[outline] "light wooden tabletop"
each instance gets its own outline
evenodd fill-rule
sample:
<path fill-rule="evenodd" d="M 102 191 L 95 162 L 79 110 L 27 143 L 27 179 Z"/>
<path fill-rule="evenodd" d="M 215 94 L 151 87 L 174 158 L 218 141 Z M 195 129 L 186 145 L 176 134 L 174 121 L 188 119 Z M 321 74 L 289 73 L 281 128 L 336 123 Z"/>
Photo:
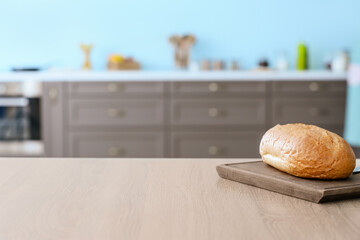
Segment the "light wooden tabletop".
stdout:
<path fill-rule="evenodd" d="M 129 239 L 152 239 L 156 240 L 167 239 L 224 239 L 360 239 L 360 200 L 348 200 L 323 204 L 317 204 L 289 197 L 219 178 L 214 167 L 220 163 L 246 161 L 250 159 L 233 160 L 190 159 L 186 160 L 176 159 L 53 159 L 4 159 L 0 160 L 0 239 L 33 239 L 37 240 L 64 239 L 84 240 Z"/>

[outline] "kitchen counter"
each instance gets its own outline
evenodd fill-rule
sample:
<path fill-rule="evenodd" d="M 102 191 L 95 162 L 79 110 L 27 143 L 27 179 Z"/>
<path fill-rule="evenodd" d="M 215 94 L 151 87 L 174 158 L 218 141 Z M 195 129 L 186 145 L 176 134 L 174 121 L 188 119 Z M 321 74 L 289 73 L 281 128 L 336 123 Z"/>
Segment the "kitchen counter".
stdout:
<path fill-rule="evenodd" d="M 308 71 L 300 72 L 294 71 L 282 72 L 270 71 L 264 72 L 242 71 L 202 71 L 198 72 L 184 71 L 135 71 L 113 72 L 105 71 L 101 72 L 93 71 L 43 71 L 45 72 L 11 73 L 0 73 L 0 82 L 27 82 L 31 81 L 40 82 L 55 82 L 59 81 L 63 82 L 70 81 L 72 82 L 77 81 L 250 81 L 287 81 L 291 80 L 312 81 L 333 81 L 345 80 L 347 75 L 346 73 L 335 73 L 327 71 Z"/>
<path fill-rule="evenodd" d="M 224 160 L 204 159 L 81 159 L 20 159 L 1 158 L 0 163 L 0 235 L 2 239 L 152 239 L 330 239 L 357 239 L 360 233 L 360 199 L 356 199 L 322 204 L 317 204 L 297 199 L 219 178 L 215 169 L 216 165 L 227 162 L 249 161 L 249 159 Z"/>

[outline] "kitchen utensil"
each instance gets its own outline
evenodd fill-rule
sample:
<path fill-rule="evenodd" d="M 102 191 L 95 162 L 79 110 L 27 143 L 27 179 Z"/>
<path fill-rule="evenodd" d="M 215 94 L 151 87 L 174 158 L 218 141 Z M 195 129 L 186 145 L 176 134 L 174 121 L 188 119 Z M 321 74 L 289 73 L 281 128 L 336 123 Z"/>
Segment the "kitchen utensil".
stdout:
<path fill-rule="evenodd" d="M 227 164 L 217 166 L 217 171 L 220 177 L 230 180 L 246 184 L 271 191 L 317 203 L 360 197 L 360 175 L 356 174 L 352 174 L 349 178 L 340 180 L 320 180 L 299 178 L 280 171 L 261 161 L 254 161 L 256 162 L 251 162 Z"/>

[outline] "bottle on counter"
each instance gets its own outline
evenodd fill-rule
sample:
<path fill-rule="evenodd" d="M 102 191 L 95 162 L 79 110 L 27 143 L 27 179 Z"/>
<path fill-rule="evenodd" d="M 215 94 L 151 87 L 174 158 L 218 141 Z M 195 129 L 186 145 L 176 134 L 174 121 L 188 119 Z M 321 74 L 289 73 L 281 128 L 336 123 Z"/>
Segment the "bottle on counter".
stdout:
<path fill-rule="evenodd" d="M 284 71 L 288 70 L 289 66 L 289 63 L 285 54 L 286 53 L 282 53 L 278 55 L 276 62 L 276 69 L 279 71 Z"/>
<path fill-rule="evenodd" d="M 349 64 L 349 55 L 347 51 L 345 50 L 340 52 L 335 56 L 335 57 L 332 62 L 331 66 L 331 70 L 334 72 L 343 72 L 347 71 Z"/>
<path fill-rule="evenodd" d="M 298 46 L 297 51 L 297 65 L 296 69 L 301 71 L 309 69 L 308 68 L 308 53 L 306 45 L 304 43 L 300 43 Z"/>
<path fill-rule="evenodd" d="M 230 67 L 232 71 L 236 71 L 241 69 L 240 68 L 238 62 L 235 60 L 234 59 L 231 63 L 231 67 Z"/>

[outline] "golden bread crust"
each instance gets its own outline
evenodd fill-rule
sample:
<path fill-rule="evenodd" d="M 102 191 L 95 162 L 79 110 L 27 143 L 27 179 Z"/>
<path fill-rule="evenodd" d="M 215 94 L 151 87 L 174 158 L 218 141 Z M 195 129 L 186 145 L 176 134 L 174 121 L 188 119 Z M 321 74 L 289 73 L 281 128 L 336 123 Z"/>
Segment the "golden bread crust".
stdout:
<path fill-rule="evenodd" d="M 260 146 L 260 153 L 264 162 L 280 170 L 299 177 L 323 179 L 336 179 L 345 178 L 351 175 L 356 163 L 356 157 L 350 145 L 341 137 L 334 133 L 313 125 L 297 124 L 288 124 L 284 125 L 277 125 L 266 132 L 261 141 Z"/>

